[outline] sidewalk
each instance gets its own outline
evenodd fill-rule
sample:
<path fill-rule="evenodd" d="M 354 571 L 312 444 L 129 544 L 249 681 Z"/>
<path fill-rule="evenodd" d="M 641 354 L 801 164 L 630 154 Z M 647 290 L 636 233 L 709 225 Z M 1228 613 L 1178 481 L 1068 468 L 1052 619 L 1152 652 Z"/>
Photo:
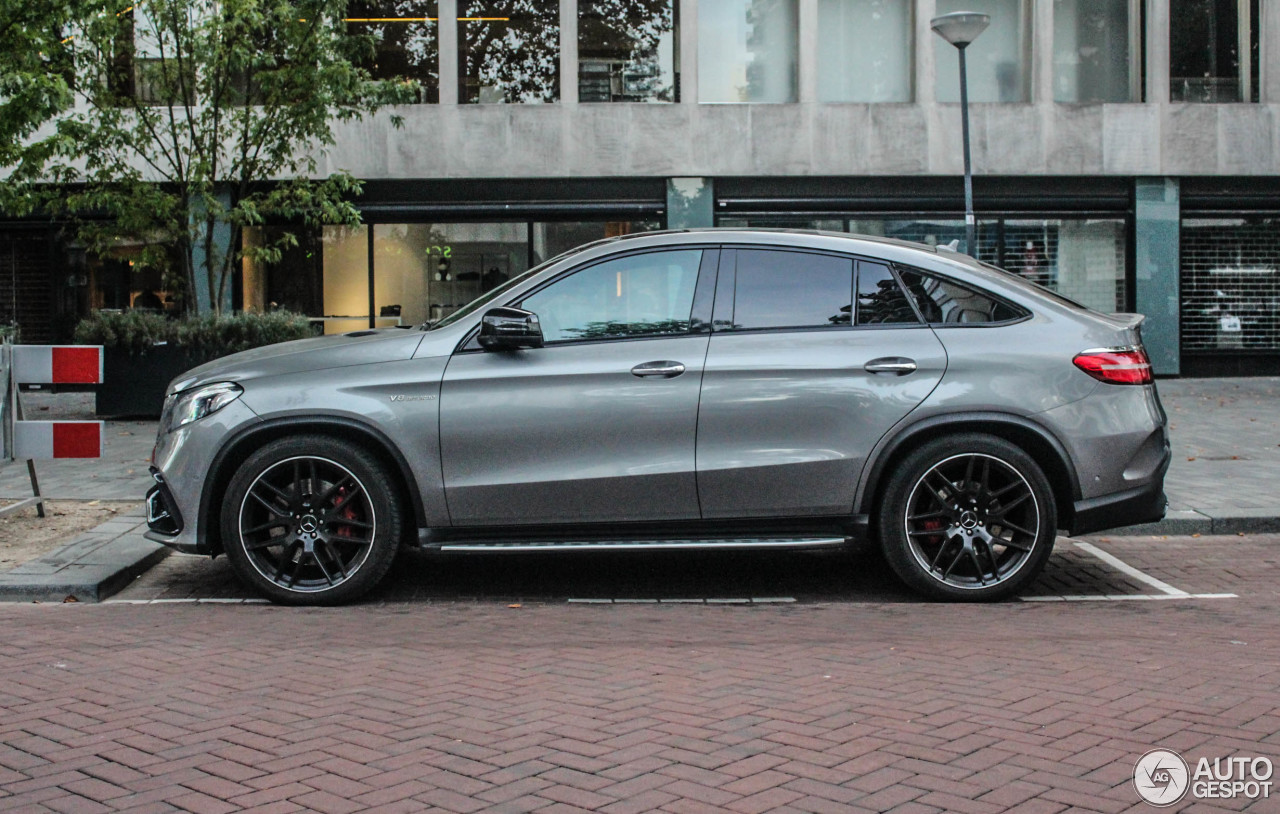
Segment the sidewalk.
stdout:
<path fill-rule="evenodd" d="M 1223 534 L 1280 531 L 1280 378 L 1251 378 L 1167 380 L 1158 384 L 1170 421 L 1174 457 L 1165 483 L 1171 510 L 1164 522 L 1109 532 L 1110 537 L 1131 534 Z M 136 561 L 156 562 L 166 551 L 142 539 L 141 514 L 128 520 L 120 518 L 75 538 L 59 551 L 0 576 L 0 599 L 41 598 L 54 602 L 73 592 L 82 600 L 106 596 L 107 583 L 92 583 L 98 576 L 117 581 L 120 574 L 136 575 Z M 149 486 L 148 461 L 156 430 L 155 422 L 113 421 L 106 423 L 104 458 L 97 461 L 50 461 L 37 464 L 43 494 L 48 497 L 68 499 L 141 500 Z M 92 394 L 55 394 L 36 392 L 23 395 L 29 417 L 38 418 L 92 418 Z M 30 494 L 24 466 L 0 468 L 0 498 L 19 498 Z M 26 593 L 21 593 L 23 574 L 38 579 Z M 74 585 L 78 588 L 55 595 Z"/>

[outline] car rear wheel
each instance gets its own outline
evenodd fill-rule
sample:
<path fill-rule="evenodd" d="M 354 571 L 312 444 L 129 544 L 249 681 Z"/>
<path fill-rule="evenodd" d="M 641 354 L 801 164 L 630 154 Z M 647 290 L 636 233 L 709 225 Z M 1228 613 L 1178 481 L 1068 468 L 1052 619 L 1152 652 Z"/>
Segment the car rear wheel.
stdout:
<path fill-rule="evenodd" d="M 1056 537 L 1056 507 L 1051 486 L 1039 466 L 1025 451 L 1008 441 L 984 434 L 968 433 L 934 439 L 908 455 L 896 468 L 887 485 L 878 518 L 884 552 L 895 572 L 910 586 L 931 597 L 956 601 L 996 600 L 1012 596 L 1028 585 L 1044 569 Z"/>
<path fill-rule="evenodd" d="M 357 446 L 325 436 L 293 436 L 271 442 L 249 456 L 231 479 L 222 508 L 222 534 L 227 555 L 239 576 L 272 601 L 287 604 L 340 604 L 361 596 L 382 580 L 394 558 L 401 535 L 401 514 L 393 481 L 378 460 Z"/>

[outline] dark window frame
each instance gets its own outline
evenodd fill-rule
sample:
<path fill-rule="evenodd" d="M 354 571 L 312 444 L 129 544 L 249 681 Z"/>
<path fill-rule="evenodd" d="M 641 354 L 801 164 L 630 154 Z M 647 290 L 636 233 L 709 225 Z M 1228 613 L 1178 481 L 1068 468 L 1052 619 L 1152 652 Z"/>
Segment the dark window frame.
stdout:
<path fill-rule="evenodd" d="M 712 332 L 726 334 L 785 333 L 843 330 L 857 330 L 870 331 L 904 329 L 926 329 L 930 327 L 922 318 L 898 275 L 894 262 L 882 258 L 822 249 L 792 246 L 725 244 L 722 248 L 719 278 L 717 284 L 714 309 L 712 316 Z M 746 250 L 773 250 L 815 255 L 822 255 L 851 260 L 854 264 L 852 293 L 855 305 L 850 324 L 835 324 L 818 326 L 748 328 L 734 328 L 736 289 L 736 255 L 733 262 L 725 264 L 724 260 L 739 249 Z M 859 262 L 867 262 L 889 267 L 908 302 L 916 313 L 918 321 L 914 323 L 903 323 L 857 324 L 856 301 Z M 724 321 L 719 318 L 726 310 L 729 314 L 729 327 L 724 327 Z"/>

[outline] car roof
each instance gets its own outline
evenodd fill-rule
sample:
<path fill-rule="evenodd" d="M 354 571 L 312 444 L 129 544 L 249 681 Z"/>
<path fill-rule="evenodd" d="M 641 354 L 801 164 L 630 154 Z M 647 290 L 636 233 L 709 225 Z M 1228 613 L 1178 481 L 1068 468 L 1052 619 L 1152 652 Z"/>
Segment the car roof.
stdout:
<path fill-rule="evenodd" d="M 770 236 L 777 236 L 779 245 L 794 245 L 793 241 L 786 238 L 801 237 L 812 237 L 847 242 L 869 244 L 873 246 L 890 246 L 937 255 L 938 247 L 882 236 L 865 235 L 826 230 L 753 227 L 702 227 L 680 229 L 638 232 L 604 239 L 589 245 L 603 245 L 613 242 L 666 238 L 680 235 L 719 241 L 732 241 L 736 238 L 746 241 L 758 241 L 762 238 L 771 243 L 776 241 L 766 240 Z M 855 246 L 842 246 L 845 251 L 856 251 Z M 810 241 L 799 241 L 806 245 Z"/>

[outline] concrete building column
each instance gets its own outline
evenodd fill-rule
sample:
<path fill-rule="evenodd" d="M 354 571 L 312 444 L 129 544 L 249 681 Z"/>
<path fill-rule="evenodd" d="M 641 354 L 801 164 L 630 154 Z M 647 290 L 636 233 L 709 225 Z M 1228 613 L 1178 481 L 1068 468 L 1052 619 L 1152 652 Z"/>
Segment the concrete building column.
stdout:
<path fill-rule="evenodd" d="M 439 104 L 457 104 L 459 100 L 459 58 L 457 12 L 457 0 L 439 0 L 438 9 L 437 29 L 439 41 Z"/>
<path fill-rule="evenodd" d="M 936 102 L 936 77 L 935 54 L 933 39 L 937 37 L 930 28 L 930 21 L 936 14 L 936 0 L 916 0 L 914 7 L 913 79 L 914 83 L 914 102 L 931 105 Z"/>
<path fill-rule="evenodd" d="M 808 103 L 817 101 L 818 41 L 818 0 L 798 0 L 798 102 Z"/>
<path fill-rule="evenodd" d="M 678 5 L 679 25 L 678 40 L 675 44 L 679 76 L 679 99 L 681 103 L 694 104 L 698 102 L 697 44 L 698 32 L 697 0 L 675 0 Z"/>
<path fill-rule="evenodd" d="M 1054 0 L 1033 0 L 1031 11 L 1030 42 L 1030 101 L 1034 103 L 1050 103 L 1054 101 L 1053 78 Z"/>
<path fill-rule="evenodd" d="M 1280 2 L 1262 2 L 1260 9 L 1260 80 L 1261 84 L 1259 99 L 1265 103 L 1280 103 Z"/>
<path fill-rule="evenodd" d="M 1151 360 L 1154 372 L 1159 375 L 1178 375 L 1180 371 L 1180 192 L 1178 180 L 1169 178 L 1140 178 L 1135 181 L 1135 309 L 1148 317 L 1142 328 L 1143 341 Z"/>
<path fill-rule="evenodd" d="M 578 0 L 559 0 L 560 16 L 560 102 L 566 104 L 578 104 L 578 88 L 579 57 L 578 52 Z"/>
<path fill-rule="evenodd" d="M 1147 5 L 1146 80 L 1145 101 L 1154 104 L 1167 104 L 1170 100 L 1170 3 L 1166 2 L 1152 2 Z"/>

